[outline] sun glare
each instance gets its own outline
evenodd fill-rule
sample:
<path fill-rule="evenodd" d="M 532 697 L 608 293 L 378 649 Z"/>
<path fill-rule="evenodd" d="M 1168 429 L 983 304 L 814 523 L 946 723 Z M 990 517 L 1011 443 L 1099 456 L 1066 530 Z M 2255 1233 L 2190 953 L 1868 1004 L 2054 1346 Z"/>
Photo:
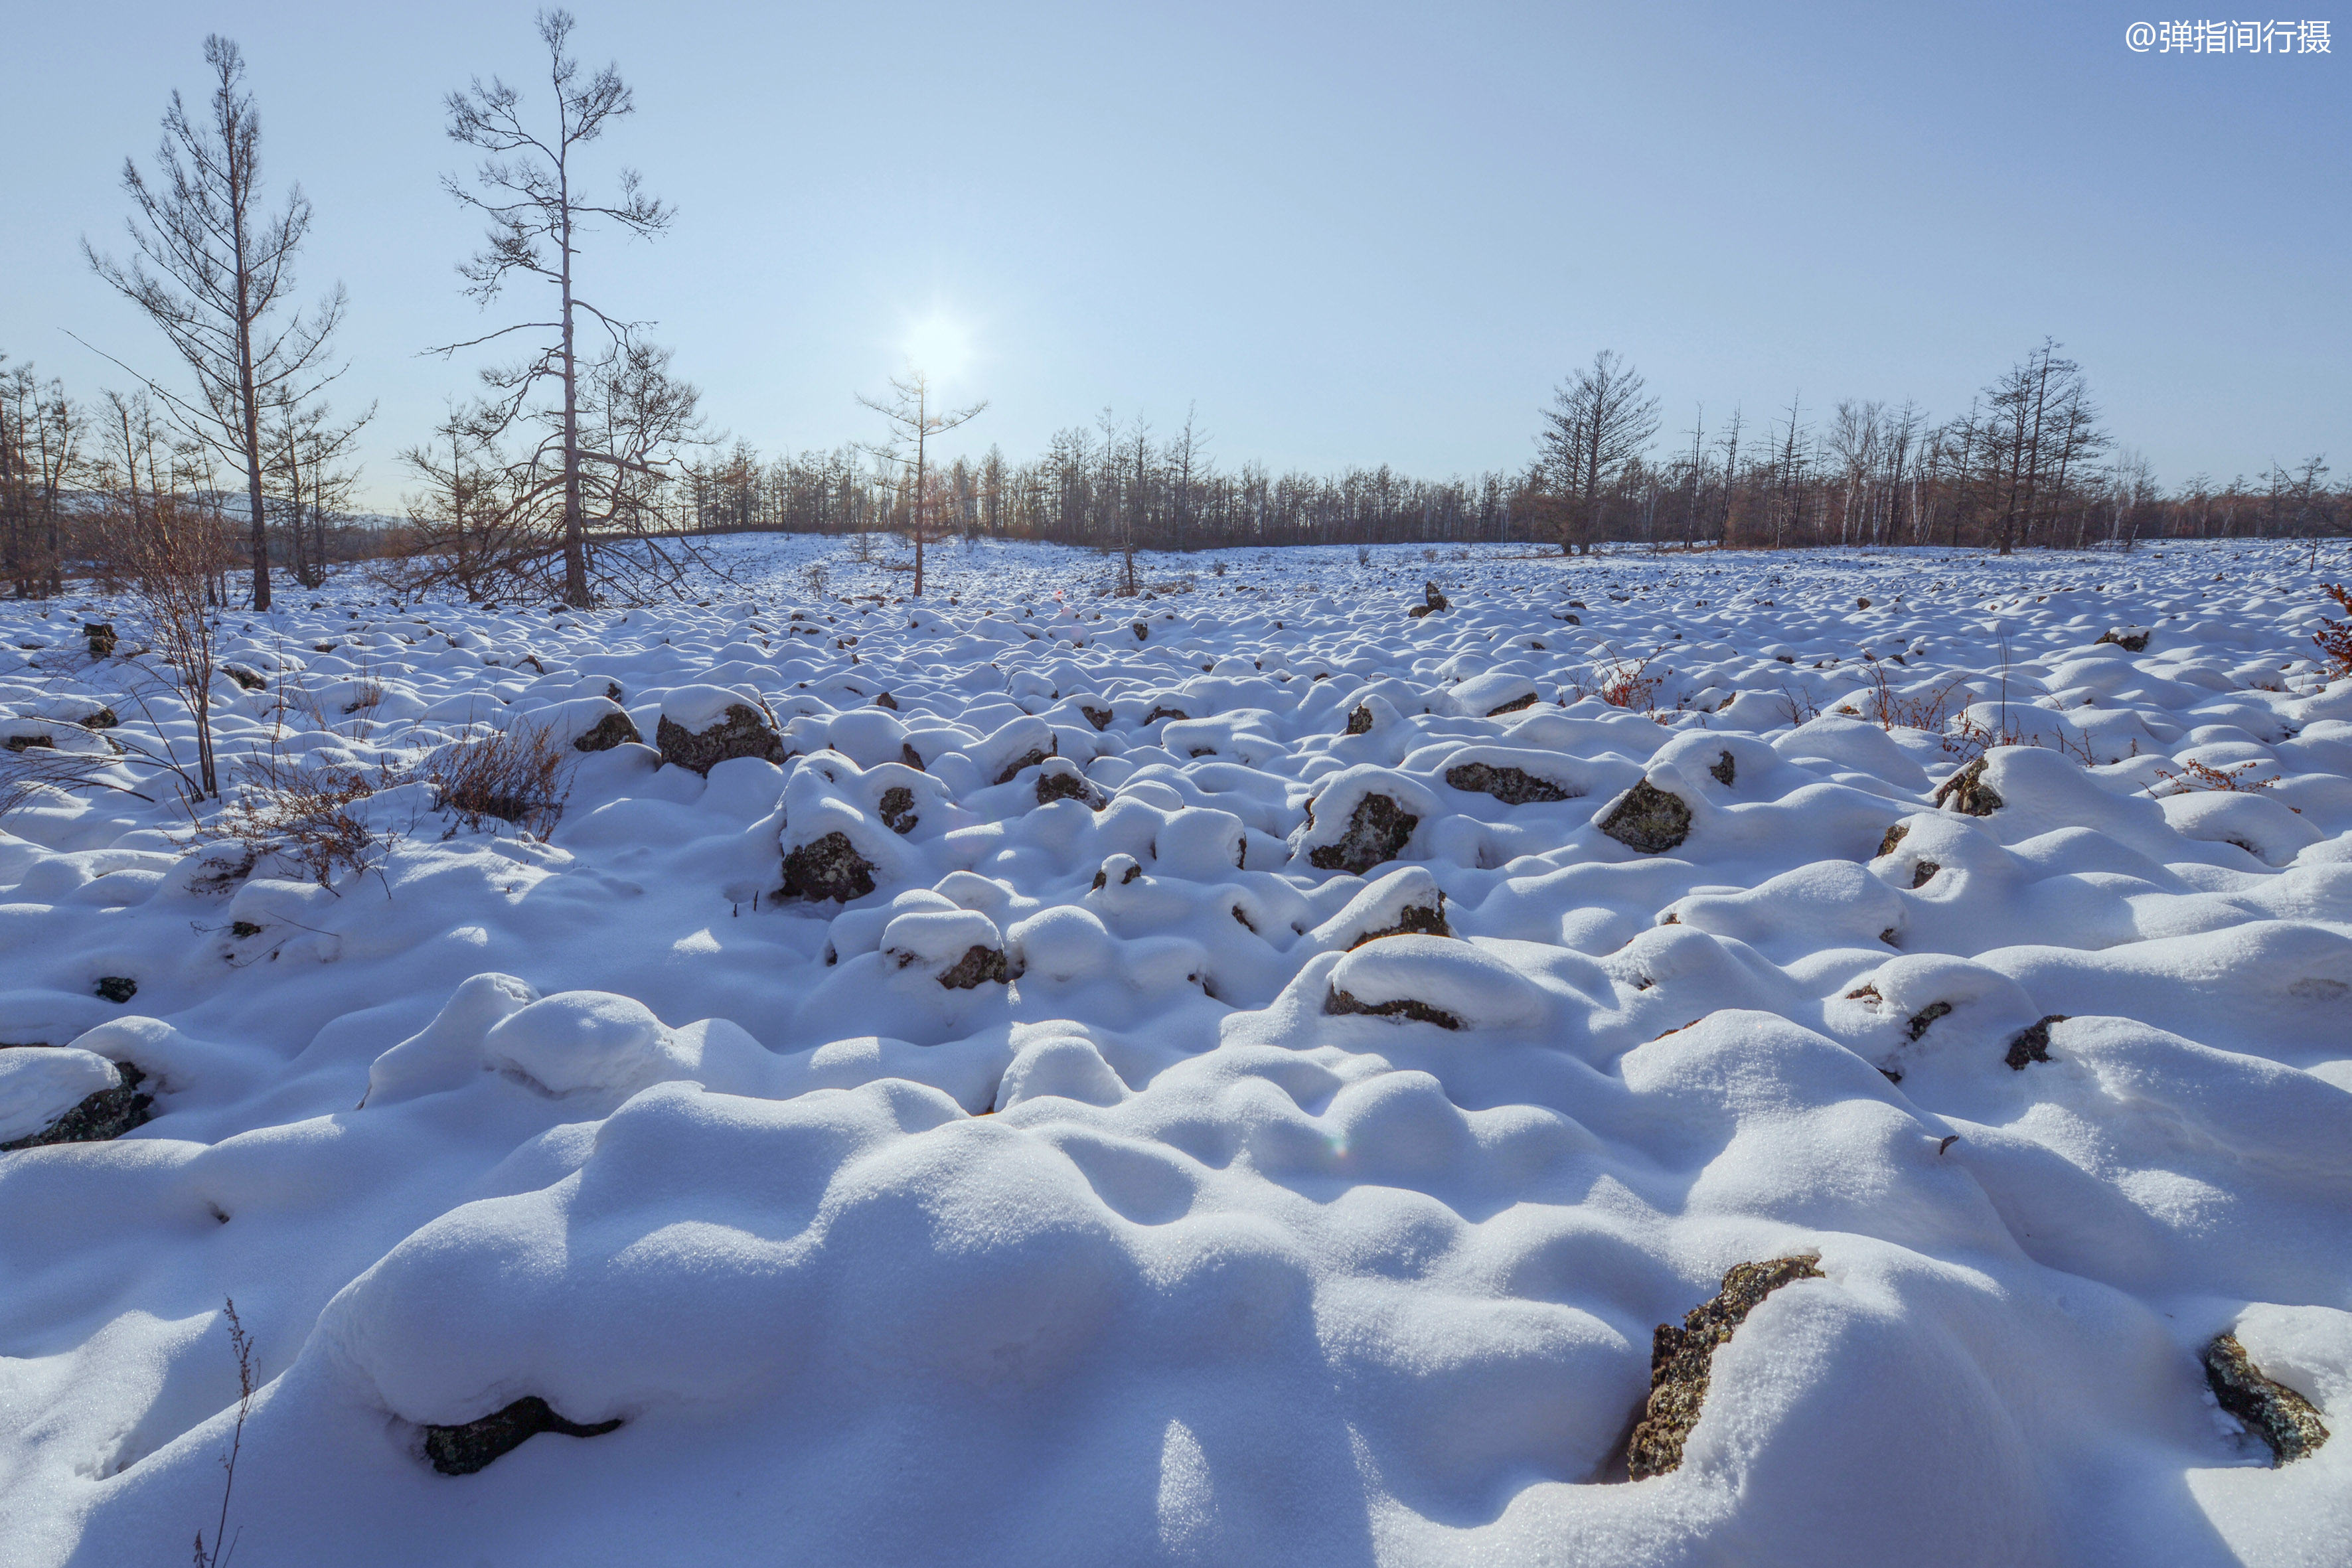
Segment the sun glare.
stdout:
<path fill-rule="evenodd" d="M 908 322 L 900 344 L 911 366 L 941 382 L 957 379 L 969 368 L 971 359 L 971 333 L 966 324 L 939 312 Z"/>

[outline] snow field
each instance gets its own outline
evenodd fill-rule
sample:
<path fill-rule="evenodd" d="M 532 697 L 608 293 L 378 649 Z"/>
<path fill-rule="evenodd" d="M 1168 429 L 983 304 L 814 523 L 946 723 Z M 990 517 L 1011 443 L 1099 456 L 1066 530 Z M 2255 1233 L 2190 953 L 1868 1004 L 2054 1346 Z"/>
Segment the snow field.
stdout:
<path fill-rule="evenodd" d="M 397 842 L 373 871 L 320 885 L 282 858 L 187 843 L 184 814 L 115 793 L 31 805 L 0 826 L 0 1142 L 37 1131 L 135 1066 L 153 1119 L 120 1137 L 0 1154 L 0 1557 L 34 1565 L 144 1561 L 210 1524 L 237 1388 L 219 1310 L 234 1295 L 268 1383 L 243 1435 L 238 1563 L 2337 1563 L 2352 1559 L 2352 1443 L 2282 1466 L 2213 1401 L 2200 1357 L 2223 1331 L 2338 1430 L 2352 1418 L 2351 682 L 2328 683 L 2307 640 L 2322 599 L 2298 559 L 2200 545 L 2129 557 L 1538 557 L 1303 551 L 1151 560 L 1150 599 L 1097 598 L 1100 561 L 1047 547 L 945 548 L 925 602 L 813 539 L 723 540 L 709 604 L 623 613 L 371 603 L 357 586 L 222 625 L 226 656 L 266 683 L 215 682 L 219 742 L 361 766 L 515 725 L 589 741 L 550 836 L 463 826 L 408 783 L 358 808 Z M 89 660 L 78 628 L 126 606 L 0 608 L 8 735 L 187 735 L 137 660 Z M 1656 1324 L 1681 1321 L 1738 1262 L 1812 1257 L 1720 1346 L 1678 1470 L 1622 1480 Z M 463 1478 L 425 1462 L 424 1428 L 468 1423 L 530 1395 L 607 1436 L 539 1436 Z M 751 712 L 738 754 L 698 773 L 646 742 L 715 733 Z M 1453 607 L 1415 619 L 1429 578 Z"/>

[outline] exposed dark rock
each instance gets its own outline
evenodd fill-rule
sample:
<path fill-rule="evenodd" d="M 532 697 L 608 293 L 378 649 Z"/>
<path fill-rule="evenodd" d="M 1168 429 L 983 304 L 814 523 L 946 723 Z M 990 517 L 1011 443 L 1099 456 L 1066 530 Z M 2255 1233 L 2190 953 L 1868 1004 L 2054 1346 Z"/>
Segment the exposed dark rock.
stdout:
<path fill-rule="evenodd" d="M 974 943 L 956 963 L 940 975 L 940 984 L 947 989 L 973 989 L 984 983 L 1005 984 L 1008 976 L 1005 956 L 1002 951 Z"/>
<path fill-rule="evenodd" d="M 534 1395 L 524 1397 L 494 1413 L 462 1425 L 425 1426 L 425 1451 L 434 1468 L 443 1475 L 458 1476 L 478 1472 L 539 1433 L 551 1432 L 581 1438 L 609 1433 L 623 1425 L 618 1418 L 591 1425 L 575 1424 L 557 1415 L 545 1400 Z"/>
<path fill-rule="evenodd" d="M 2220 1405 L 2264 1441 L 2273 1453 L 2273 1468 L 2303 1458 L 2325 1445 L 2330 1435 L 2315 1409 L 2304 1396 L 2263 1375 L 2252 1363 L 2233 1334 L 2222 1333 L 2209 1343 L 2203 1358 L 2208 1383 Z"/>
<path fill-rule="evenodd" d="M 906 765 L 919 773 L 928 771 L 920 755 L 910 743 L 902 743 L 902 752 L 900 761 Z"/>
<path fill-rule="evenodd" d="M 1179 709 L 1156 705 L 1147 716 L 1144 721 L 1147 726 L 1166 720 L 1184 721 L 1192 717 L 1186 712 Z"/>
<path fill-rule="evenodd" d="M 1046 751 L 1034 748 L 1020 758 L 1009 763 L 993 783 L 1001 784 L 1012 782 L 1024 769 L 1043 764 L 1051 753 Z"/>
<path fill-rule="evenodd" d="M 2122 647 L 2125 651 L 2136 654 L 2146 651 L 2151 632 L 2138 628 L 2116 628 L 2103 633 L 2093 645 L 2110 644 Z"/>
<path fill-rule="evenodd" d="M 1938 1001 L 1929 1005 L 1907 1020 L 1908 1040 L 1916 1042 L 1936 1020 L 1952 1013 L 1952 1005 L 1946 1002 Z"/>
<path fill-rule="evenodd" d="M 1998 793 L 1983 782 L 1987 760 L 1979 757 L 1954 773 L 1935 793 L 1934 803 L 1940 810 L 1949 802 L 1952 809 L 1971 816 L 1989 816 L 2004 804 Z"/>
<path fill-rule="evenodd" d="M 2055 1023 L 2066 1021 L 2068 1015 L 2050 1015 L 2043 1017 L 2013 1037 L 2003 1058 L 2011 1068 L 2021 1071 L 2032 1062 L 2049 1062 L 2050 1028 Z"/>
<path fill-rule="evenodd" d="M 1539 692 L 1531 692 L 1489 710 L 1486 716 L 1490 718 L 1532 707 L 1539 700 Z"/>
<path fill-rule="evenodd" d="M 575 749 L 583 752 L 593 752 L 609 750 L 626 743 L 642 743 L 642 736 L 626 711 L 615 711 L 604 715 L 599 721 L 573 741 Z"/>
<path fill-rule="evenodd" d="M 1370 792 L 1358 802 L 1346 830 L 1337 843 L 1316 847 L 1308 852 L 1310 864 L 1321 869 L 1339 869 L 1359 875 L 1401 853 L 1419 822 L 1419 817 L 1400 808 L 1389 796 Z"/>
<path fill-rule="evenodd" d="M 1367 1005 L 1345 991 L 1334 987 L 1327 999 L 1325 1013 L 1332 1015 L 1356 1015 L 1399 1017 L 1428 1023 L 1448 1030 L 1460 1030 L 1463 1026 L 1461 1020 L 1454 1015 L 1415 1000 L 1404 999 Z"/>
<path fill-rule="evenodd" d="M 664 763 L 678 765 L 705 775 L 719 762 L 743 757 L 757 757 L 781 766 L 785 758 L 781 736 L 759 710 L 746 703 L 731 703 L 719 721 L 701 732 L 691 732 L 665 715 L 656 726 L 656 742 Z"/>
<path fill-rule="evenodd" d="M 1043 805 L 1055 800 L 1069 799 L 1076 800 L 1098 812 L 1106 809 L 1108 803 L 1099 791 L 1073 765 L 1061 768 L 1052 768 L 1042 770 L 1034 786 L 1037 804 Z"/>
<path fill-rule="evenodd" d="M 117 645 L 117 637 L 110 622 L 84 623 L 82 629 L 90 657 L 96 658 L 111 657 Z"/>
<path fill-rule="evenodd" d="M 1641 1417 L 1628 1441 L 1626 1458 L 1629 1478 L 1637 1480 L 1679 1468 L 1685 1441 L 1699 1417 L 1709 1385 L 1712 1355 L 1718 1345 L 1728 1342 L 1748 1313 L 1772 1291 L 1796 1279 L 1824 1277 L 1811 1259 L 1790 1258 L 1737 1265 L 1725 1275 L 1720 1294 L 1688 1312 L 1681 1328 L 1661 1323 L 1654 1332 L 1651 1388 Z"/>
<path fill-rule="evenodd" d="M 1437 906 L 1410 905 L 1400 910 L 1397 922 L 1388 927 L 1366 931 L 1357 936 L 1349 944 L 1350 951 L 1380 939 L 1398 935 L 1419 934 L 1447 938 L 1454 936 L 1444 913 L 1444 894 L 1439 892 Z"/>
<path fill-rule="evenodd" d="M 153 1096 L 137 1092 L 146 1074 L 132 1063 L 116 1063 L 120 1082 L 113 1088 L 98 1091 L 87 1096 L 41 1131 L 0 1145 L 0 1152 L 58 1144 L 110 1141 L 144 1123 L 151 1117 Z"/>
<path fill-rule="evenodd" d="M 1515 767 L 1495 767 L 1484 763 L 1473 762 L 1448 769 L 1444 775 L 1447 784 L 1460 791 L 1488 794 L 1508 805 L 1559 801 L 1572 798 L 1576 793 Z"/>
<path fill-rule="evenodd" d="M 813 900 L 828 899 L 844 903 L 875 891 L 874 867 L 860 855 L 845 834 L 836 830 L 799 847 L 783 857 L 783 895 Z"/>
<path fill-rule="evenodd" d="M 119 1005 L 130 1002 L 138 992 L 138 983 L 134 978 L 124 976 L 107 976 L 99 978 L 95 986 L 95 994 L 106 1001 Z"/>
<path fill-rule="evenodd" d="M 1881 858 L 1892 854 L 1908 834 L 1908 823 L 1899 822 L 1886 829 L 1875 856 Z"/>
<path fill-rule="evenodd" d="M 1912 886 L 1915 890 L 1924 886 L 1941 870 L 1940 864 L 1930 860 L 1923 859 L 1916 863 Z"/>
<path fill-rule="evenodd" d="M 1639 781 L 1599 825 L 1601 832 L 1639 853 L 1660 854 L 1678 847 L 1687 837 L 1692 820 L 1688 805 L 1674 794 L 1659 789 L 1645 780 Z"/>
<path fill-rule="evenodd" d="M 266 678 L 247 666 L 227 662 L 220 667 L 223 673 L 226 675 L 241 688 L 247 690 L 257 690 L 266 689 L 268 683 Z"/>
<path fill-rule="evenodd" d="M 1137 621 L 1131 624 L 1131 629 L 1139 641 L 1148 640 L 1149 631 L 1147 624 L 1141 621 Z"/>
<path fill-rule="evenodd" d="M 1358 735 L 1370 732 L 1375 721 L 1368 705 L 1360 704 L 1349 712 L 1344 733 L 1350 735 Z"/>
<path fill-rule="evenodd" d="M 1125 868 L 1119 882 L 1123 886 L 1139 879 L 1142 874 L 1140 864 L 1131 864 Z M 1108 885 L 1108 873 L 1107 868 L 1099 868 L 1091 885 L 1092 889 L 1100 890 Z"/>
<path fill-rule="evenodd" d="M 1081 703 L 1080 710 L 1084 717 L 1099 731 L 1106 731 L 1115 716 L 1111 709 Z"/>
<path fill-rule="evenodd" d="M 1720 752 L 1717 761 L 1709 767 L 1708 771 L 1720 784 L 1727 787 L 1732 786 L 1736 777 L 1736 763 L 1733 755 L 1727 749 Z"/>
<path fill-rule="evenodd" d="M 919 823 L 913 792 L 908 786 L 893 785 L 883 791 L 878 803 L 878 813 L 887 826 L 895 832 L 903 835 L 910 831 Z"/>
<path fill-rule="evenodd" d="M 887 689 L 877 694 L 873 702 L 876 706 L 895 711 L 899 710 L 899 704 Z"/>

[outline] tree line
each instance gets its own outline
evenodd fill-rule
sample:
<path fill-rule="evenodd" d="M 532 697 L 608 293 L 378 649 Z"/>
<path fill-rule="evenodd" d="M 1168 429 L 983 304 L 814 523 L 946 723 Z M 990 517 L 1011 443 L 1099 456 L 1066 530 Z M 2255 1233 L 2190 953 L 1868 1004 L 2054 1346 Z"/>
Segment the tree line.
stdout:
<path fill-rule="evenodd" d="M 640 599 L 681 588 L 701 537 L 751 529 L 903 538 L 914 552 L 919 593 L 926 544 L 949 535 L 1061 542 L 1121 554 L 1131 588 L 1137 552 L 1248 545 L 1492 542 L 1588 552 L 1607 541 L 1664 548 L 1933 545 L 2080 548 L 2161 538 L 2321 538 L 2352 522 L 2352 490 L 2330 487 L 2324 454 L 2221 481 L 2202 473 L 2168 489 L 2106 428 L 2084 369 L 2047 339 L 1988 383 L 1967 409 L 1937 419 L 1912 401 L 1790 402 L 1755 419 L 1739 408 L 1672 433 L 1638 370 L 1608 350 L 1559 384 L 1524 465 L 1437 479 L 1367 466 L 1323 475 L 1222 460 L 1194 414 L 1165 431 L 1108 409 L 1019 461 L 996 447 L 940 461 L 935 442 L 986 408 L 945 406 L 919 368 L 861 403 L 882 421 L 872 440 L 775 456 L 711 434 L 698 390 L 626 311 L 582 292 L 579 266 L 591 234 L 656 239 L 675 216 L 628 167 L 597 188 L 583 154 L 635 110 L 615 65 L 585 71 L 571 49 L 573 18 L 557 9 L 536 18 L 544 56 L 527 88 L 478 78 L 445 97 L 446 131 L 477 163 L 443 184 L 485 227 L 481 246 L 457 268 L 484 330 L 428 352 L 489 357 L 435 428 L 403 451 L 404 517 L 355 519 L 357 438 L 375 410 L 338 413 L 329 397 L 347 370 L 334 345 L 348 304 L 340 284 L 300 305 L 296 270 L 315 215 L 298 184 L 266 199 L 259 114 L 233 41 L 205 40 L 211 90 L 193 108 L 173 93 L 153 156 L 125 161 L 120 182 L 131 205 L 123 258 L 84 240 L 87 265 L 150 321 L 184 374 L 169 378 L 116 359 L 132 384 L 89 404 L 0 354 L 0 574 L 18 596 L 58 593 L 68 577 L 115 574 L 144 529 L 207 529 L 213 594 L 268 608 L 276 574 L 316 587 L 332 564 L 369 556 L 398 586 L 488 598 Z"/>

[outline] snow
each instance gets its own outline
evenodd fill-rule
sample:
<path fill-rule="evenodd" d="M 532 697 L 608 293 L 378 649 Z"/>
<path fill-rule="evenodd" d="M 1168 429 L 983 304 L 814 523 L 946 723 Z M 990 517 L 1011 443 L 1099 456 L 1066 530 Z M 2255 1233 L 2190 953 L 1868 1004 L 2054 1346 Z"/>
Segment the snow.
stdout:
<path fill-rule="evenodd" d="M 154 770 L 117 763 L 119 791 L 38 800 L 0 820 L 0 1142 L 37 1130 L 135 1065 L 154 1118 L 117 1140 L 0 1153 L 0 1560 L 36 1568 L 156 1559 L 215 1518 L 237 1390 L 220 1307 L 234 1296 L 264 1384 L 244 1432 L 231 1516 L 239 1565 L 408 1563 L 2335 1564 L 2352 1560 L 2352 1442 L 2281 1468 L 2207 1394 L 2200 1355 L 2225 1330 L 2341 1434 L 2352 1415 L 2352 688 L 2315 661 L 2322 570 L 2273 546 L 2169 544 L 2131 555 L 1606 555 L 1315 550 L 1144 558 L 1150 599 L 1109 599 L 1100 557 L 989 543 L 931 552 L 929 595 L 820 539 L 722 539 L 700 603 L 625 611 L 382 602 L 360 581 L 222 624 L 223 657 L 268 678 L 216 695 L 222 757 L 266 747 L 359 768 L 524 723 L 570 742 L 615 712 L 704 730 L 740 703 L 774 721 L 787 763 L 739 756 L 698 777 L 637 743 L 582 754 L 553 831 L 462 826 L 412 784 L 367 805 L 389 852 L 324 884 L 284 856 L 196 844 Z M 107 737 L 187 750 L 187 717 L 143 664 L 80 655 L 82 617 L 141 637 L 127 604 L 0 606 L 0 731 L 104 762 Z M 1619 1456 L 1648 1384 L 1651 1331 L 1708 1299 L 1734 1263 L 1816 1257 L 1721 1345 L 1678 1471 L 1626 1483 Z M 435 1474 L 421 1436 L 531 1395 L 608 1436 L 539 1435 L 473 1476 Z M 874 883 L 846 905 L 782 897 L 782 858 L 841 835 Z M 1650 853 L 1602 829 L 1644 783 L 1688 813 L 1681 842 Z M 1940 786 L 1974 759 L 1981 816 Z M 1636 669 L 1655 712 L 1600 698 Z M 1454 607 L 1415 619 L 1428 579 Z"/>
<path fill-rule="evenodd" d="M 115 1088 L 120 1077 L 110 1061 L 89 1051 L 55 1047 L 17 1048 L 0 1055 L 0 1142 L 15 1142 L 41 1132 L 89 1095 Z"/>

